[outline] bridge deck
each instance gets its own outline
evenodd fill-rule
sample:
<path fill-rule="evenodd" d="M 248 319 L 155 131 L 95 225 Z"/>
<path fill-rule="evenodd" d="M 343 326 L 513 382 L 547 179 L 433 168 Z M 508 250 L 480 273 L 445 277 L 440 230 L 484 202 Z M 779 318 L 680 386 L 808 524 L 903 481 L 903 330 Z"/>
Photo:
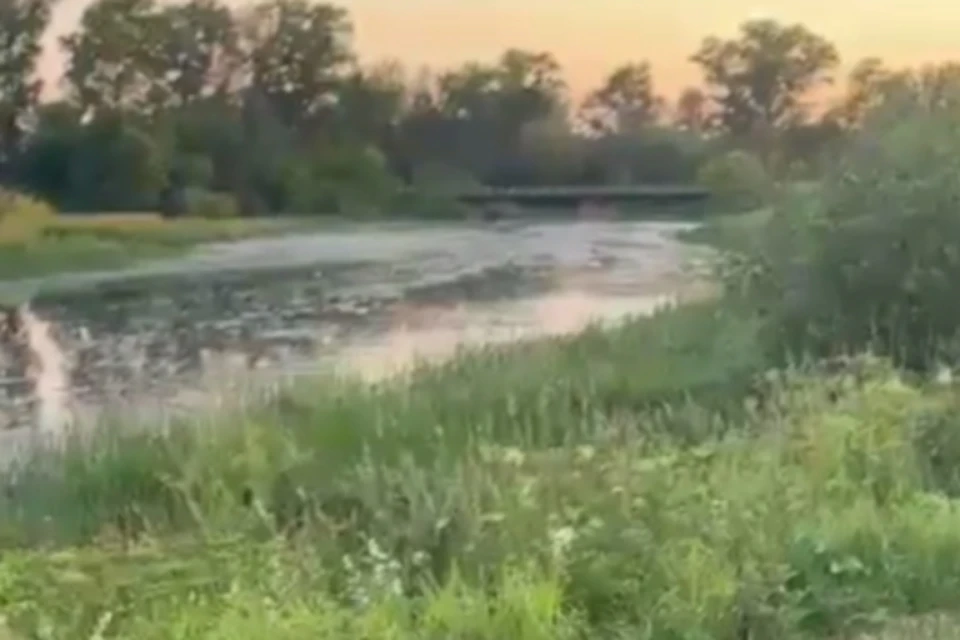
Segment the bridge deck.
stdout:
<path fill-rule="evenodd" d="M 709 195 L 706 189 L 693 186 L 655 185 L 637 185 L 635 186 L 568 186 L 542 187 L 490 188 L 463 191 L 455 194 L 456 198 L 464 202 L 478 204 L 502 201 L 508 201 L 520 204 L 527 203 L 572 203 L 588 201 L 610 202 L 677 201 L 694 201 L 706 199 Z"/>

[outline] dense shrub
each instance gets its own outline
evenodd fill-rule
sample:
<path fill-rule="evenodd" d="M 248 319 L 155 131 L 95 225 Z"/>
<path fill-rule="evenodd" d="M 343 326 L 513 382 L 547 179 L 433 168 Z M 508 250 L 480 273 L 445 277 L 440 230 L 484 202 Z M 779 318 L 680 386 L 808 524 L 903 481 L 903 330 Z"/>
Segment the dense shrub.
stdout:
<path fill-rule="evenodd" d="M 44 202 L 35 198 L 12 191 L 0 188 L 0 244 L 11 243 L 17 244 L 27 241 L 40 234 L 43 230 L 54 218 L 56 214 L 53 208 Z"/>
<path fill-rule="evenodd" d="M 383 156 L 374 149 L 356 149 L 344 147 L 321 150 L 288 163 L 282 171 L 282 210 L 288 213 L 302 213 L 352 215 L 370 215 L 382 213 L 395 195 L 398 185 L 386 168 Z"/>
<path fill-rule="evenodd" d="M 960 274 L 960 117 L 956 101 L 946 96 L 934 102 L 914 94 L 875 112 L 825 178 L 816 199 L 798 193 L 781 205 L 744 266 L 735 272 L 732 282 L 767 316 L 775 344 L 819 353 L 868 348 L 894 357 L 901 364 L 920 369 L 939 359 L 956 357 L 960 306 L 955 294 Z"/>
<path fill-rule="evenodd" d="M 236 217 L 239 213 L 239 206 L 235 197 L 229 194 L 214 192 L 202 189 L 193 188 L 186 190 L 186 197 L 187 211 L 190 216 L 215 219 Z"/>
<path fill-rule="evenodd" d="M 471 209 L 453 197 L 442 192 L 408 189 L 398 193 L 392 204 L 392 214 L 399 216 L 405 216 L 422 218 L 434 220 L 462 220 L 469 217 Z"/>
<path fill-rule="evenodd" d="M 769 204 L 773 194 L 773 182 L 759 159 L 746 151 L 735 150 L 709 160 L 701 167 L 697 175 L 697 182 L 709 190 L 716 204 L 723 209 L 732 211 L 752 209 Z"/>

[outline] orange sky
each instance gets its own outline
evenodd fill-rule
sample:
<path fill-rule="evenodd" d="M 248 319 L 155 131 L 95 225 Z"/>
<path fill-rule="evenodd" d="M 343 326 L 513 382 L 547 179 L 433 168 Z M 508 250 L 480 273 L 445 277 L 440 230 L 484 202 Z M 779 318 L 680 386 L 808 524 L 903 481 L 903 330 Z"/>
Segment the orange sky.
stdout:
<path fill-rule="evenodd" d="M 942 0 L 669 0 L 343 0 L 339 3 L 350 10 L 355 23 L 357 48 L 364 59 L 398 58 L 410 66 L 444 66 L 470 59 L 491 59 L 508 46 L 552 51 L 563 64 L 574 93 L 581 94 L 599 82 L 606 71 L 622 61 L 647 59 L 653 64 L 659 91 L 674 96 L 679 89 L 698 80 L 696 69 L 685 61 L 706 34 L 733 34 L 738 24 L 749 17 L 771 17 L 786 22 L 801 22 L 835 43 L 847 63 L 868 55 L 879 55 L 893 64 L 913 64 L 948 58 L 960 59 L 960 6 Z M 49 41 L 72 28 L 88 0 L 61 0 Z M 54 47 L 49 47 L 42 65 L 45 78 L 58 76 L 59 59 Z M 238 6 L 242 0 L 226 0 Z"/>

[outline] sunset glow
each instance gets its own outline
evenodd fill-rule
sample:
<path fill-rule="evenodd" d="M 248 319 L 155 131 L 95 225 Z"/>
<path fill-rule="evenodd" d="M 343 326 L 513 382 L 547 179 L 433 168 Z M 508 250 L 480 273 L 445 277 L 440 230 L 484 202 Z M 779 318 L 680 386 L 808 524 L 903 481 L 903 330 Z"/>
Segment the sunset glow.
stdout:
<path fill-rule="evenodd" d="M 918 0 L 883 3 L 865 0 L 849 0 L 843 4 L 830 0 L 672 0 L 465 0 L 348 0 L 340 3 L 349 9 L 355 23 L 357 48 L 364 60 L 401 59 L 408 67 L 442 67 L 473 59 L 491 59 L 508 46 L 552 51 L 562 63 L 574 93 L 581 93 L 597 83 L 610 68 L 624 61 L 646 59 L 652 62 L 660 92 L 671 95 L 700 79 L 696 69 L 686 59 L 705 35 L 731 35 L 745 19 L 767 17 L 786 22 L 802 22 L 836 44 L 848 66 L 863 56 L 879 55 L 892 64 L 907 65 L 960 57 L 960 10 L 941 0 Z M 65 0 L 60 3 L 43 66 L 45 78 L 57 77 L 61 61 L 54 45 L 56 37 L 73 28 L 87 1 Z"/>

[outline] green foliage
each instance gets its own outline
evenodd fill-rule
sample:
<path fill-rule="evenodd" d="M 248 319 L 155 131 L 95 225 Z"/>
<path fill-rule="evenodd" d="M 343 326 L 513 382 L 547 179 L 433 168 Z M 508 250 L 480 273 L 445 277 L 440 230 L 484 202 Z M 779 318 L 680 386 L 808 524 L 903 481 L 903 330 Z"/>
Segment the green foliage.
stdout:
<path fill-rule="evenodd" d="M 663 110 L 663 99 L 654 94 L 652 74 L 650 64 L 643 62 L 623 65 L 614 70 L 607 78 L 603 86 L 594 92 L 586 99 L 582 108 L 583 116 L 593 130 L 599 133 L 617 132 L 621 133 L 634 132 L 647 127 L 655 123 Z"/>
<path fill-rule="evenodd" d="M 26 134 L 24 123 L 26 117 L 30 116 L 37 105 L 43 85 L 35 80 L 36 67 L 43 49 L 42 38 L 50 22 L 53 3 L 49 0 L 9 0 L 0 5 L 0 42 L 4 43 L 0 56 L 0 122 L 4 122 L 0 138 L 0 170 L 5 170 L 14 165 Z"/>
<path fill-rule="evenodd" d="M 7 245 L 27 243 L 38 239 L 45 227 L 55 219 L 56 212 L 48 204 L 32 197 L 5 189 L 0 188 L 0 245 Z"/>
<path fill-rule="evenodd" d="M 106 431 L 25 463 L 2 501 L 1 541 L 9 549 L 0 559 L 0 604 L 8 627 L 29 637 L 178 638 L 411 638 L 489 638 L 840 637 L 857 629 L 953 607 L 960 597 L 960 525 L 954 500 L 938 492 L 955 489 L 956 446 L 946 446 L 960 419 L 960 405 L 952 390 L 908 388 L 883 362 L 854 359 L 832 374 L 816 369 L 769 373 L 762 383 L 752 327 L 710 304 L 668 311 L 615 330 L 462 354 L 449 363 L 373 386 L 349 380 L 316 380 L 208 425 L 189 422 L 158 429 Z"/>
<path fill-rule="evenodd" d="M 418 189 L 440 193 L 455 193 L 461 190 L 477 189 L 482 186 L 473 175 L 456 167 L 437 163 L 426 163 L 415 168 L 413 178 L 413 184 Z"/>
<path fill-rule="evenodd" d="M 224 429 L 197 430 L 174 425 L 170 440 L 157 431 L 102 432 L 103 455 L 87 457 L 80 442 L 62 459 L 24 469 L 24 480 L 36 471 L 38 501 L 73 523 L 51 534 L 79 543 L 114 519 L 133 499 L 158 528 L 197 526 L 190 502 L 210 511 L 206 528 L 222 515 L 228 528 L 245 485 L 268 491 L 284 469 L 326 497 L 341 490 L 342 472 L 366 463 L 386 471 L 414 459 L 428 466 L 455 464 L 479 442 L 500 446 L 551 448 L 581 437 L 581 429 L 604 429 L 603 422 L 650 411 L 649 421 L 633 425 L 653 437 L 668 435 L 677 441 L 696 442 L 712 436 L 721 425 L 699 420 L 700 413 L 679 410 L 688 396 L 719 412 L 743 410 L 739 395 L 751 389 L 754 374 L 764 366 L 753 348 L 754 326 L 709 305 L 662 312 L 649 321 L 638 321 L 610 333 L 596 329 L 576 337 L 533 342 L 509 348 L 494 348 L 463 356 L 436 368 L 425 368 L 383 387 L 368 387 L 351 381 L 323 380 L 290 389 L 281 400 L 245 415 L 224 416 Z M 43 526 L 44 513 L 31 510 L 20 512 L 30 526 Z M 180 494 L 175 485 L 188 482 L 190 495 Z M 210 485 L 191 474 L 212 474 Z M 203 459 L 218 449 L 222 454 L 216 461 Z M 113 474 L 122 474 L 126 480 L 115 484 Z M 337 426 L 318 430 L 316 424 Z M 678 411 L 665 411 L 673 403 Z"/>
<path fill-rule="evenodd" d="M 585 150 L 588 172 L 597 172 L 600 182 L 608 184 L 685 184 L 694 182 L 698 171 L 707 156 L 707 148 L 702 139 L 696 134 L 659 127 L 651 126 L 642 129 L 608 134 L 591 141 Z"/>
<path fill-rule="evenodd" d="M 735 150 L 709 160 L 700 168 L 697 178 L 698 183 L 709 190 L 718 207 L 731 211 L 740 211 L 758 208 L 770 204 L 774 191 L 774 184 L 760 160 L 748 152 L 740 150 Z"/>
<path fill-rule="evenodd" d="M 804 97 L 811 90 L 830 81 L 832 72 L 839 63 L 839 54 L 832 43 L 800 24 L 785 25 L 770 19 L 748 20 L 741 25 L 737 37 L 729 39 L 707 37 L 690 60 L 701 66 L 706 84 L 719 92 L 721 97 L 717 99 L 717 124 L 726 132 L 740 139 L 751 139 L 765 147 L 770 134 L 803 119 L 805 114 Z"/>
<path fill-rule="evenodd" d="M 127 118 L 113 115 L 95 120 L 81 132 L 68 153 L 69 162 L 66 176 L 69 198 L 61 206 L 78 211 L 140 211 L 153 209 L 158 201 L 159 194 L 166 182 L 166 158 L 148 131 Z"/>
<path fill-rule="evenodd" d="M 187 190 L 186 195 L 187 212 L 190 216 L 215 219 L 232 218 L 239 215 L 239 207 L 235 198 L 231 194 L 213 192 L 202 189 L 192 188 Z"/>
<path fill-rule="evenodd" d="M 441 191 L 426 190 L 414 188 L 400 192 L 393 201 L 390 208 L 396 215 L 429 220 L 465 220 L 469 218 L 471 213 L 471 208 Z"/>
<path fill-rule="evenodd" d="M 829 123 L 804 124 L 803 91 L 817 83 L 831 64 L 831 47 L 807 30 L 764 22 L 746 24 L 738 40 L 708 41 L 697 55 L 711 85 L 721 85 L 733 102 L 709 98 L 699 89 L 688 90 L 672 115 L 657 95 L 648 64 L 641 62 L 618 66 L 584 104 L 577 119 L 572 116 L 561 66 L 550 52 L 509 49 L 490 62 L 473 62 L 433 75 L 409 78 L 398 63 L 356 66 L 349 15 L 335 5 L 307 0 L 264 0 L 246 9 L 232 9 L 216 0 L 185 0 L 173 4 L 142 0 L 98 0 L 84 10 L 77 30 L 65 37 L 67 101 L 56 105 L 36 105 L 40 86 L 31 77 L 49 10 L 47 0 L 19 0 L 0 20 L 16 50 L 0 80 L 13 98 L 0 106 L 0 117 L 13 124 L 0 140 L 0 153 L 14 182 L 68 210 L 130 211 L 155 209 L 169 181 L 233 196 L 245 213 L 326 212 L 351 215 L 383 214 L 392 207 L 398 183 L 416 183 L 420 167 L 443 166 L 485 185 L 690 183 L 709 151 L 704 135 L 719 120 L 738 142 L 762 148 L 767 159 L 785 153 L 784 168 L 797 156 L 809 164 L 835 136 Z M 743 63 L 743 72 L 728 72 L 733 63 Z M 19 126 L 36 114 L 36 127 Z M 590 124 L 600 139 L 580 130 Z"/>
<path fill-rule="evenodd" d="M 371 149 L 343 148 L 332 148 L 304 157 L 296 158 L 288 166 L 283 174 L 283 182 L 285 209 L 293 214 L 309 213 L 361 215 L 380 212 L 394 197 L 399 185 L 386 169 L 382 155 Z"/>
<path fill-rule="evenodd" d="M 953 284 L 960 276 L 960 249 L 953 239 L 960 237 L 960 222 L 954 204 L 960 197 L 957 180 L 960 121 L 953 100 L 928 101 L 923 96 L 889 104 L 872 115 L 852 145 L 827 175 L 816 199 L 797 194 L 783 202 L 746 265 L 747 273 L 737 272 L 732 284 L 768 315 L 772 345 L 820 354 L 869 348 L 910 367 L 926 367 L 941 359 L 952 362 L 956 360 L 960 308 L 954 303 Z"/>
<path fill-rule="evenodd" d="M 251 85 L 266 108 L 286 127 L 310 126 L 318 119 L 327 115 L 334 92 L 353 57 L 351 46 L 352 25 L 345 10 L 332 4 L 302 0 L 264 0 L 253 6 L 248 17 L 241 21 L 242 45 L 250 65 Z"/>
<path fill-rule="evenodd" d="M 703 244 L 723 252 L 717 261 L 723 265 L 744 255 L 756 250 L 754 246 L 761 239 L 773 213 L 771 209 L 766 208 L 744 213 L 711 216 L 697 227 L 681 233 L 680 238 L 687 242 Z"/>
<path fill-rule="evenodd" d="M 634 512 L 619 510 L 609 490 L 622 482 L 623 463 L 659 456 L 644 441 L 683 447 L 724 433 L 723 414 L 744 415 L 738 398 L 757 370 L 749 327 L 710 306 L 671 311 L 609 333 L 595 329 L 582 336 L 467 354 L 438 369 L 423 369 L 377 388 L 345 380 L 316 381 L 287 391 L 281 399 L 202 429 L 187 423 L 165 435 L 155 430 L 104 431 L 86 443 L 75 441 L 61 456 L 41 457 L 22 469 L 2 509 L 1 539 L 7 543 L 81 544 L 59 555 L 33 552 L 4 556 L 2 602 L 10 624 L 29 633 L 46 624 L 68 635 L 87 634 L 109 614 L 109 638 L 152 628 L 156 637 L 171 637 L 180 628 L 191 628 L 196 637 L 218 637 L 213 630 L 244 617 L 254 630 L 259 619 L 273 619 L 280 628 L 298 618 L 305 635 L 351 619 L 401 630 L 417 620 L 418 637 L 546 637 L 576 637 L 583 619 L 614 603 L 634 577 L 614 572 L 595 585 L 611 537 Z M 654 466 L 628 481 L 624 504 L 658 495 Z M 601 624 L 635 629 L 632 606 Z M 644 549 L 624 547 L 621 560 L 643 558 Z M 657 584 L 642 588 L 638 606 L 656 596 Z M 129 536 L 140 539 L 129 554 L 115 545 Z M 683 623 L 689 630 L 710 622 L 706 613 Z M 678 554 L 676 569 L 691 572 L 695 567 Z M 369 638 L 388 632 L 372 627 Z"/>
<path fill-rule="evenodd" d="M 454 167 L 433 163 L 427 163 L 414 169 L 411 186 L 398 192 L 390 208 L 400 216 L 421 217 L 434 220 L 439 219 L 466 220 L 471 212 L 471 208 L 454 198 L 456 193 L 482 187 L 472 175 Z"/>
<path fill-rule="evenodd" d="M 214 174 L 213 162 L 210 157 L 200 154 L 182 154 L 175 158 L 172 163 L 171 172 L 182 184 L 199 188 L 209 187 L 213 180 Z"/>
<path fill-rule="evenodd" d="M 428 589 L 416 600 L 407 600 L 370 580 L 363 588 L 370 601 L 355 607 L 346 606 L 324 588 L 328 570 L 307 547 L 296 553 L 276 541 L 250 545 L 227 540 L 211 545 L 185 544 L 137 549 L 127 554 L 118 549 L 95 552 L 80 550 L 61 553 L 51 565 L 35 554 L 16 554 L 0 568 L 7 625 L 40 633 L 47 629 L 61 637 L 82 637 L 163 639 L 252 640 L 268 637 L 286 640 L 306 640 L 310 638 L 345 639 L 446 640 L 452 638 L 494 640 L 509 637 L 525 640 L 574 640 L 578 622 L 562 609 L 562 586 L 557 579 L 533 568 L 507 568 L 492 578 L 488 590 L 456 579 Z M 70 593 L 73 598 L 56 603 L 50 599 Z"/>
<path fill-rule="evenodd" d="M 307 222 L 272 219 L 261 220 L 235 219 L 208 220 L 191 218 L 169 221 L 152 214 L 118 214 L 87 216 L 74 215 L 48 216 L 48 221 L 39 228 L 30 223 L 30 233 L 13 233 L 0 237 L 0 280 L 37 276 L 94 269 L 113 269 L 126 267 L 140 260 L 175 257 L 204 242 L 223 242 L 257 236 L 289 233 L 303 228 Z"/>

